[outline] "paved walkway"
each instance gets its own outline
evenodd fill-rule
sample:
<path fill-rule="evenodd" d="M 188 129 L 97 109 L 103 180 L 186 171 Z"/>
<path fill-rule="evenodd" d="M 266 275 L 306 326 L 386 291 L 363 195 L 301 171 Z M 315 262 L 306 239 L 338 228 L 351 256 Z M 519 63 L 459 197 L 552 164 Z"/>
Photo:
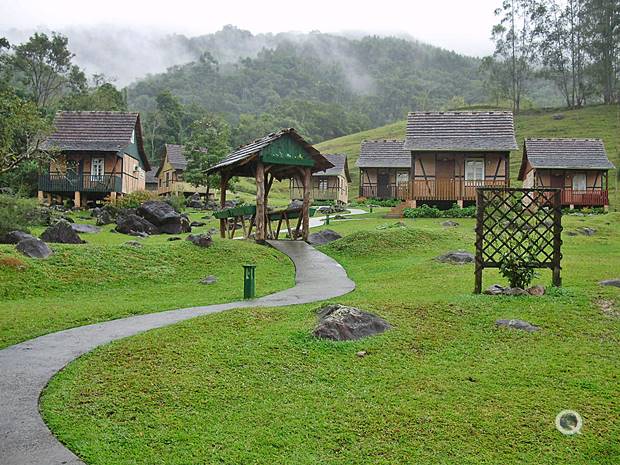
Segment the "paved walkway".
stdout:
<path fill-rule="evenodd" d="M 71 329 L 50 334 L 0 350 L 0 465 L 34 465 L 83 464 L 83 462 L 61 444 L 51 433 L 40 416 L 38 403 L 40 394 L 52 376 L 73 360 L 100 345 L 145 331 L 169 325 L 198 316 L 243 307 L 269 307 L 308 303 L 341 296 L 353 290 L 356 286 L 347 276 L 345 270 L 334 260 L 301 241 L 268 241 L 271 245 L 287 255 L 293 260 L 296 268 L 296 284 L 293 288 L 254 300 L 167 311 L 115 320 Z"/>

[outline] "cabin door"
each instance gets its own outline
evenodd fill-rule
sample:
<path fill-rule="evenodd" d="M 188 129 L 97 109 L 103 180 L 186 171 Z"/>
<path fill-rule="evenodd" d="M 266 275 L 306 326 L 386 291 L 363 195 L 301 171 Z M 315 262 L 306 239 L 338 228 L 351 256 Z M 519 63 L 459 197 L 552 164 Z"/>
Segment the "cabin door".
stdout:
<path fill-rule="evenodd" d="M 557 188 L 564 189 L 565 178 L 564 175 L 560 175 L 550 174 L 550 187 L 553 188 Z"/>
<path fill-rule="evenodd" d="M 377 174 L 377 197 L 382 199 L 391 198 L 390 185 L 390 175 L 389 171 L 385 170 L 379 170 Z"/>
<path fill-rule="evenodd" d="M 456 198 L 455 185 L 454 181 L 455 173 L 455 160 L 437 160 L 436 165 L 436 191 L 435 195 L 438 200 L 451 200 Z"/>

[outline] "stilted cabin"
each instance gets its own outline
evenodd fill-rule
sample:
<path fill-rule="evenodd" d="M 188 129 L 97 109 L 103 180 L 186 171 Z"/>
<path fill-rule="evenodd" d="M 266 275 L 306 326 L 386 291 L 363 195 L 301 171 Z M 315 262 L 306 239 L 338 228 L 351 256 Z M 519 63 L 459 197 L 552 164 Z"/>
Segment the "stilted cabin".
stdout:
<path fill-rule="evenodd" d="M 56 150 L 57 154 L 38 178 L 39 201 L 60 202 L 71 198 L 77 207 L 86 206 L 87 201 L 107 198 L 114 200 L 121 195 L 145 189 L 145 173 L 151 169 L 144 150 L 139 113 L 125 112 L 105 112 L 93 111 L 73 112 L 61 111 L 56 114 L 54 121 L 54 131 L 43 145 L 44 149 Z"/>
<path fill-rule="evenodd" d="M 510 151 L 517 149 L 512 112 L 494 111 L 490 112 L 409 112 L 404 147 L 411 154 L 411 169 L 409 187 L 404 197 L 414 208 L 418 202 L 452 202 L 462 206 L 466 202 L 475 202 L 476 187 L 508 187 L 510 183 L 509 174 L 509 163 Z"/>
<path fill-rule="evenodd" d="M 522 161 L 519 173 L 519 180 L 523 180 L 523 186 L 531 188 L 562 188 L 562 205 L 572 208 L 576 206 L 595 206 L 608 208 L 609 204 L 608 187 L 608 171 L 614 168 L 606 153 L 603 142 L 599 139 L 525 139 L 524 144 Z"/>
<path fill-rule="evenodd" d="M 197 187 L 190 183 L 183 181 L 183 174 L 187 167 L 188 162 L 183 153 L 183 146 L 174 144 L 165 144 L 164 150 L 159 167 L 156 173 L 158 181 L 158 194 L 163 195 L 190 195 L 195 193 L 206 194 L 206 186 L 199 186 Z"/>
<path fill-rule="evenodd" d="M 357 162 L 357 166 L 360 171 L 359 197 L 385 199 L 406 199 L 409 186 L 411 167 L 411 154 L 403 148 L 404 140 L 366 140 L 361 143 L 360 156 Z"/>
<path fill-rule="evenodd" d="M 344 204 L 348 203 L 348 185 L 351 181 L 346 154 L 322 154 L 334 167 L 325 170 L 313 173 L 312 176 L 312 182 L 311 199 L 314 201 L 320 201 L 329 200 Z M 303 187 L 299 178 L 292 178 L 290 181 L 290 193 L 291 199 L 303 199 Z"/>

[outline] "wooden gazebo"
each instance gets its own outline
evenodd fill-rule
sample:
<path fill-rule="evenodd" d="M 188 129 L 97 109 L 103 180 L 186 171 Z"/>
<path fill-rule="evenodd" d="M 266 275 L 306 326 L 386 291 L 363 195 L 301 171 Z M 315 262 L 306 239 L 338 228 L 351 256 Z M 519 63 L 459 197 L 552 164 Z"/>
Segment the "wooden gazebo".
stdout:
<path fill-rule="evenodd" d="M 269 192 L 274 179 L 280 180 L 295 178 L 300 179 L 303 187 L 303 201 L 301 210 L 298 214 L 301 227 L 301 238 L 307 241 L 309 230 L 309 209 L 312 173 L 332 168 L 332 164 L 307 142 L 291 127 L 268 135 L 238 148 L 219 163 L 209 169 L 209 172 L 218 172 L 221 178 L 220 185 L 220 205 L 224 210 L 226 201 L 226 192 L 229 180 L 233 177 L 253 177 L 256 182 L 256 208 L 249 227 L 245 232 L 248 238 L 254 225 L 255 227 L 255 241 L 260 242 L 267 240 L 270 217 L 267 206 Z M 220 218 L 220 235 L 225 238 L 228 227 L 227 218 Z M 294 234 L 291 239 L 298 238 Z M 286 218 L 286 211 L 282 212 Z"/>

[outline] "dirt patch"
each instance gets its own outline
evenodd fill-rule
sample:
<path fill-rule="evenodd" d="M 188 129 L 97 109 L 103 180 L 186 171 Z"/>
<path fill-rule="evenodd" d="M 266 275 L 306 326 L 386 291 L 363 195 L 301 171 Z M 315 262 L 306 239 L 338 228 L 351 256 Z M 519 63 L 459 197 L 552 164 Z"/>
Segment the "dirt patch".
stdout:
<path fill-rule="evenodd" d="M 596 304 L 604 314 L 610 317 L 616 318 L 620 318 L 620 310 L 617 309 L 613 300 L 605 299 L 599 299 L 595 301 Z"/>

